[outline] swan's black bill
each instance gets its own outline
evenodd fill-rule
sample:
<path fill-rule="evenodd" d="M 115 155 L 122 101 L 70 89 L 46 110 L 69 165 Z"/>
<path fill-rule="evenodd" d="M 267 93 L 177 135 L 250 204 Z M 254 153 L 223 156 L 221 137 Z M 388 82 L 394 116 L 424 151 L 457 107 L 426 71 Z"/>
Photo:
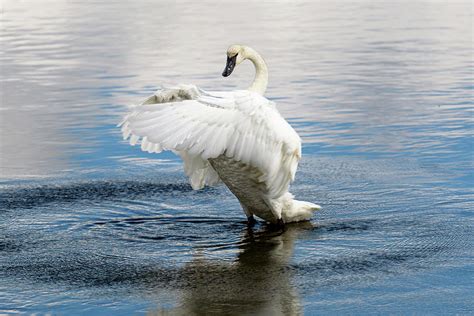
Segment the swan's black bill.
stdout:
<path fill-rule="evenodd" d="M 235 56 L 231 57 L 227 57 L 227 61 L 226 66 L 222 74 L 222 76 L 227 77 L 231 74 L 235 66 L 237 57 L 237 53 Z"/>

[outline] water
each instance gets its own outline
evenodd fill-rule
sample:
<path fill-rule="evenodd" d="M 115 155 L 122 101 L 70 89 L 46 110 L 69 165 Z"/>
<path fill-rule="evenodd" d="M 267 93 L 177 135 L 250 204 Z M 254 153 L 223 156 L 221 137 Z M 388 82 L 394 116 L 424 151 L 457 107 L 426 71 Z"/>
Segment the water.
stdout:
<path fill-rule="evenodd" d="M 473 116 L 472 3 L 424 2 L 256 2 L 106 1 L 7 1 L 2 4 L 0 142 L 0 313 L 109 314 L 172 314 L 191 315 L 375 313 L 472 314 Z M 187 183 L 178 159 L 171 154 L 148 155 L 122 141 L 116 126 L 128 105 L 136 102 L 166 83 L 193 83 L 207 90 L 245 88 L 254 76 L 251 64 L 240 65 L 229 79 L 220 77 L 228 44 L 245 43 L 263 53 L 271 70 L 268 95 L 303 138 L 303 159 L 291 190 L 300 199 L 322 204 L 323 210 L 309 223 L 289 225 L 283 234 L 260 224 L 249 230 L 237 201 L 223 186 L 194 192 Z"/>

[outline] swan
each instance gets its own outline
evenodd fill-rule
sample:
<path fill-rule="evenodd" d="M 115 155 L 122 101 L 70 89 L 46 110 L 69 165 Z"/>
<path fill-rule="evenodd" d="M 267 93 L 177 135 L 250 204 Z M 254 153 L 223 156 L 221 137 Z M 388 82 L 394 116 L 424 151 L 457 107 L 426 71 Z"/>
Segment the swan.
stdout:
<path fill-rule="evenodd" d="M 164 150 L 171 150 L 182 158 L 185 172 L 193 189 L 198 190 L 207 185 L 212 186 L 222 181 L 238 199 L 250 225 L 255 223 L 254 215 L 272 224 L 282 225 L 286 223 L 309 220 L 315 210 L 319 210 L 321 206 L 308 202 L 295 200 L 293 195 L 288 192 L 289 186 L 294 179 L 298 163 L 301 157 L 301 140 L 298 134 L 281 115 L 275 107 L 275 103 L 264 97 L 268 82 L 268 68 L 263 58 L 252 48 L 242 45 L 231 45 L 227 51 L 227 62 L 222 74 L 225 78 L 230 75 L 236 66 L 247 60 L 251 61 L 255 67 L 256 73 L 252 84 L 247 90 L 237 90 L 225 92 L 205 91 L 193 85 L 181 84 L 159 90 L 138 105 L 134 106 L 119 125 L 124 139 L 129 141 L 132 146 L 140 142 L 142 151 L 158 153 Z"/>

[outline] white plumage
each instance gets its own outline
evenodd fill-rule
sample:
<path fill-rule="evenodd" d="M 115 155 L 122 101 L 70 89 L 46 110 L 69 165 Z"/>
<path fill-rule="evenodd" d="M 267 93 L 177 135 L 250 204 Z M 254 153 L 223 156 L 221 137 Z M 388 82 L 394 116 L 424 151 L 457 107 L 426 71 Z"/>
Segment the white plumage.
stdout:
<path fill-rule="evenodd" d="M 163 150 L 171 150 L 182 157 L 184 164 L 184 169 L 194 190 L 200 189 L 207 185 L 213 185 L 222 180 L 237 197 L 250 220 L 253 214 L 271 223 L 307 220 L 319 206 L 308 202 L 295 201 L 288 191 L 289 183 L 294 180 L 296 169 L 301 156 L 301 141 L 294 129 L 288 124 L 276 109 L 274 103 L 261 95 L 265 89 L 267 76 L 258 78 L 259 70 L 253 55 L 257 54 L 266 70 L 263 60 L 257 53 L 248 47 L 235 45 L 228 49 L 228 63 L 234 61 L 234 65 L 225 69 L 232 71 L 235 65 L 246 59 L 252 60 L 257 67 L 257 77 L 252 87 L 248 90 L 239 90 L 227 92 L 208 92 L 191 85 L 180 85 L 158 91 L 140 104 L 134 107 L 121 124 L 124 139 L 129 139 L 131 145 L 136 145 L 140 140 L 142 150 L 157 153 Z"/>

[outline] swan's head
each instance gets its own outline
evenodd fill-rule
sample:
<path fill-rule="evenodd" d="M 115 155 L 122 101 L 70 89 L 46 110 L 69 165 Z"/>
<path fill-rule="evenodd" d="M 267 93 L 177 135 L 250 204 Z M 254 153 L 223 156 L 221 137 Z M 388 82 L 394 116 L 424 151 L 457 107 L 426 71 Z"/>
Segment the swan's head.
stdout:
<path fill-rule="evenodd" d="M 240 64 L 240 63 L 246 59 L 246 57 L 245 46 L 239 45 L 233 45 L 228 48 L 227 53 L 227 62 L 224 70 L 222 74 L 225 77 L 229 76 L 232 72 L 234 70 L 235 66 Z"/>

